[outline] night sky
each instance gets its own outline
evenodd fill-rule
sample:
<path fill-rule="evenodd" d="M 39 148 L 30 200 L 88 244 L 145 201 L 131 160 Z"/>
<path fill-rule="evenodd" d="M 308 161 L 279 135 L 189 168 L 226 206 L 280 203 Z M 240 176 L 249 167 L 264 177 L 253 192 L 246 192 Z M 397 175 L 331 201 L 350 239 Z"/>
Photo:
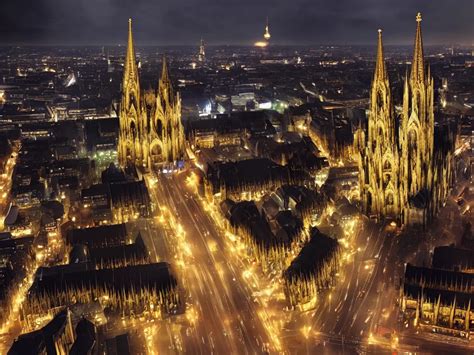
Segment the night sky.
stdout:
<path fill-rule="evenodd" d="M 1 0 L 0 15 L 0 44 L 114 44 L 126 42 L 127 17 L 133 17 L 136 42 L 140 44 L 168 45 L 173 44 L 195 44 L 202 35 L 208 44 L 250 44 L 261 38 L 266 17 L 269 17 L 273 42 L 279 44 L 373 44 L 377 28 L 383 27 L 386 44 L 412 44 L 415 27 L 415 16 L 417 11 L 422 11 L 425 44 L 474 43 L 474 0 L 29 0 Z"/>

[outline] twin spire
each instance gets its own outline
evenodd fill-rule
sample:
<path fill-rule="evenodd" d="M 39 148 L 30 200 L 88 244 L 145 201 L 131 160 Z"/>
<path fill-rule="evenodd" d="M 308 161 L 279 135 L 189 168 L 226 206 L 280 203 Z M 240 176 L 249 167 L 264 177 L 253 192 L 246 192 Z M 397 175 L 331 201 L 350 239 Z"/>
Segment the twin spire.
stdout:
<path fill-rule="evenodd" d="M 424 61 L 423 46 L 421 26 L 422 16 L 421 18 L 421 13 L 418 13 L 416 17 L 417 26 L 416 33 L 414 48 L 414 53 L 411 70 L 411 79 L 416 82 L 424 82 Z M 387 79 L 387 73 L 385 63 L 383 46 L 382 35 L 382 31 L 380 28 L 378 31 L 378 41 L 374 81 L 384 80 Z"/>
<path fill-rule="evenodd" d="M 134 47 L 132 27 L 132 21 L 131 17 L 128 21 L 128 37 L 127 52 L 125 60 L 124 69 L 124 80 L 128 80 L 130 77 L 138 79 L 138 68 L 136 60 L 135 52 Z M 165 83 L 171 87 L 171 82 L 165 56 L 163 56 L 163 64 L 162 73 L 160 81 Z"/>

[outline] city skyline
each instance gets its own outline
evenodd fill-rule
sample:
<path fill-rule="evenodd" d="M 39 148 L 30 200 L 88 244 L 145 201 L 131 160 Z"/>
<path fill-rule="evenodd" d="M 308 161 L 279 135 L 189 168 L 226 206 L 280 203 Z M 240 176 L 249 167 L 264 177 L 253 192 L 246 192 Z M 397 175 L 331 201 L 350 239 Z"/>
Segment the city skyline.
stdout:
<path fill-rule="evenodd" d="M 5 7 L 6 17 L 0 16 L 0 31 L 17 45 L 0 47 L 0 354 L 16 355 L 65 354 L 307 354 L 384 353 L 463 354 L 474 351 L 474 67 L 474 47 L 460 45 L 426 46 L 432 40 L 470 38 L 464 19 L 472 13 L 463 7 L 441 4 L 438 0 L 420 7 L 405 0 L 393 10 L 387 0 L 325 2 L 301 0 L 252 3 L 246 0 L 216 4 L 208 0 L 156 4 L 150 1 L 101 0 L 97 2 L 48 0 L 48 6 L 34 3 L 28 7 L 21 1 Z M 351 41 L 349 45 L 298 45 L 297 41 L 317 38 L 333 41 Z M 166 38 L 175 47 L 144 47 L 157 38 Z M 104 40 L 117 41 L 117 46 L 93 44 Z M 354 43 L 370 35 L 369 43 L 359 46 Z M 21 38 L 37 42 L 22 47 Z M 205 23 L 209 32 L 195 31 Z M 175 45 L 193 39 L 188 47 Z M 52 44 L 65 39 L 67 47 Z M 228 45 L 211 47 L 224 39 Z M 395 43 L 403 39 L 407 49 Z"/>
<path fill-rule="evenodd" d="M 343 45 L 372 43 L 373 32 L 380 28 L 384 29 L 387 45 L 406 45 L 412 43 L 409 25 L 414 13 L 421 12 L 431 20 L 425 24 L 426 33 L 425 44 L 453 44 L 472 45 L 474 30 L 470 16 L 474 10 L 472 1 L 466 0 L 457 1 L 455 6 L 440 0 L 422 3 L 405 0 L 396 4 L 385 0 L 374 3 L 368 0 L 360 1 L 355 5 L 347 0 L 338 2 L 297 0 L 291 3 L 267 1 L 255 3 L 247 0 L 229 1 L 225 4 L 216 4 L 212 2 L 187 1 L 183 3 L 171 1 L 157 3 L 144 0 L 134 2 L 122 1 L 117 2 L 101 1 L 92 5 L 86 2 L 50 1 L 48 5 L 20 0 L 3 4 L 3 10 L 0 16 L 0 45 L 23 44 L 27 45 L 42 44 L 61 45 L 65 44 L 98 45 L 124 44 L 122 23 L 131 17 L 135 24 L 135 32 L 140 38 L 136 45 L 194 45 L 202 36 L 208 45 L 250 45 L 261 36 L 268 16 L 273 37 L 271 43 L 285 45 L 334 44 Z M 21 13 L 21 16 L 11 17 L 10 13 Z"/>

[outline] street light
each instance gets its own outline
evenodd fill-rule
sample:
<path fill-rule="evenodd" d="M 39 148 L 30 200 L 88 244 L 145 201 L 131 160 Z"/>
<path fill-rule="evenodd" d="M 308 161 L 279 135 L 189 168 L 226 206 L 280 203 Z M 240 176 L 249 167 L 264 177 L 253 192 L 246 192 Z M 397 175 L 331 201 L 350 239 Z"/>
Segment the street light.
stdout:
<path fill-rule="evenodd" d="M 308 345 L 308 340 L 311 330 L 312 327 L 309 325 L 304 325 L 301 330 L 304 337 L 305 337 L 306 353 L 307 354 L 309 354 Z"/>
<path fill-rule="evenodd" d="M 399 343 L 399 339 L 396 333 L 394 333 L 396 332 L 392 333 L 391 340 L 391 348 L 394 350 L 398 348 Z"/>

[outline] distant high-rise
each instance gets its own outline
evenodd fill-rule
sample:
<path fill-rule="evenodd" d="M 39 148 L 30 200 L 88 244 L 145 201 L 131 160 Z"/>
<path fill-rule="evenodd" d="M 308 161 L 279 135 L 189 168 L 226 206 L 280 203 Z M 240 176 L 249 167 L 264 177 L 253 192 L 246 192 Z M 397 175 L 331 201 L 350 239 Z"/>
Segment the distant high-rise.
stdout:
<path fill-rule="evenodd" d="M 205 60 L 205 44 L 203 39 L 201 37 L 200 44 L 198 58 L 199 62 L 204 62 Z"/>
<path fill-rule="evenodd" d="M 421 26 L 421 13 L 416 16 L 417 25 L 414 52 L 410 76 L 405 78 L 402 111 L 397 123 L 394 111 L 389 80 L 384 59 L 381 29 L 379 31 L 377 57 L 370 97 L 370 109 L 366 134 L 362 129 L 358 129 L 355 136 L 356 149 L 359 153 L 359 179 L 361 200 L 367 214 L 393 218 L 404 224 L 419 222 L 425 224 L 437 211 L 446 198 L 452 177 L 451 160 L 451 152 L 443 147 L 434 148 L 434 83 L 429 70 L 425 71 Z"/>
<path fill-rule="evenodd" d="M 132 28 L 132 21 L 129 19 L 129 28 L 127 54 L 125 59 L 122 89 L 122 96 L 119 115 L 119 132 L 118 153 L 119 161 L 121 166 L 133 165 L 147 169 L 160 165 L 173 162 L 182 158 L 184 154 L 184 132 L 181 120 L 181 101 L 179 93 L 174 93 L 165 59 L 163 57 L 163 68 L 157 91 L 152 90 L 141 92 L 139 80 L 139 70 L 136 59 L 133 41 Z"/>

